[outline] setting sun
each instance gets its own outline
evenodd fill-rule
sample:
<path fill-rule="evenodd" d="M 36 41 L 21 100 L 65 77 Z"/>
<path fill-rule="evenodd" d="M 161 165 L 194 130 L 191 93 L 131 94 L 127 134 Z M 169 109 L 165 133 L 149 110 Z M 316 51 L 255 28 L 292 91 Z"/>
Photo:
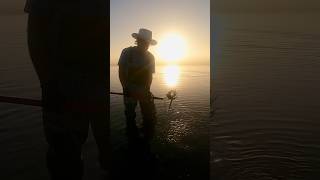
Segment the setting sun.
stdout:
<path fill-rule="evenodd" d="M 174 62 L 180 60 L 186 56 L 186 41 L 178 34 L 170 33 L 172 34 L 168 34 L 161 39 L 159 40 L 159 44 L 157 48 L 157 52 L 161 60 L 163 60 L 169 62 Z"/>

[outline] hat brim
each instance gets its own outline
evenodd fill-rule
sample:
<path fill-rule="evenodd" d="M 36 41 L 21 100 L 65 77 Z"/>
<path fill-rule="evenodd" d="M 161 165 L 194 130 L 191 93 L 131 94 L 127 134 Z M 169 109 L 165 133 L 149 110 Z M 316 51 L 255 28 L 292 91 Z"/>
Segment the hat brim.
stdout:
<path fill-rule="evenodd" d="M 157 43 L 157 41 L 153 39 L 150 40 L 146 39 L 142 38 L 144 37 L 140 37 L 138 33 L 132 33 L 132 37 L 136 39 L 139 38 L 143 39 L 150 43 L 150 45 L 156 45 Z"/>

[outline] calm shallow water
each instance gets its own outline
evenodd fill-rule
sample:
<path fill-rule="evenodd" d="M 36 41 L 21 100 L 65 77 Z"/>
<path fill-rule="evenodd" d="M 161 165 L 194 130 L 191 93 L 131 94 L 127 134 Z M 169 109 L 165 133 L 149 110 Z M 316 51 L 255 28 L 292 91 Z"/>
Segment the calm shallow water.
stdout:
<path fill-rule="evenodd" d="M 155 146 L 164 165 L 160 172 L 164 178 L 169 178 L 173 175 L 181 179 L 196 179 L 193 177 L 208 177 L 209 166 L 208 161 L 209 145 L 208 141 L 209 91 L 210 86 L 209 79 L 210 66 L 182 67 L 172 66 L 174 67 L 157 67 L 152 88 L 153 93 L 158 96 L 164 96 L 170 90 L 175 88 L 178 92 L 178 99 L 173 102 L 173 109 L 168 112 L 168 101 L 157 101 L 158 123 L 157 127 L 158 131 Z M 48 175 L 45 163 L 46 144 L 43 132 L 40 108 L 8 104 L 0 103 L 0 133 L 1 137 L 0 144 L 0 173 L 0 179 L 37 179 L 41 180 L 48 179 Z M 15 15 L 13 16 L 0 16 L 0 24 L 7 24 L 0 29 L 0 45 L 1 49 L 0 58 L 0 95 L 40 99 L 40 86 L 28 55 L 26 39 L 26 15 Z M 115 151 L 125 146 L 126 142 L 124 138 L 124 118 L 121 96 L 111 96 L 111 110 L 113 145 Z M 100 175 L 99 166 L 97 162 L 97 149 L 91 133 L 84 147 L 85 179 L 98 179 Z M 111 70 L 111 90 L 116 91 L 121 91 L 114 66 Z"/>
<path fill-rule="evenodd" d="M 213 94 L 217 97 L 212 104 L 213 112 L 212 124 L 210 129 L 211 135 L 211 167 L 212 179 L 237 179 L 241 180 L 262 179 L 318 179 L 320 175 L 320 126 L 319 101 L 320 81 L 318 75 L 320 68 L 320 26 L 313 20 L 320 15 L 314 14 L 235 14 L 233 15 L 215 15 L 214 20 L 214 28 L 213 43 L 214 51 Z"/>
<path fill-rule="evenodd" d="M 152 85 L 151 90 L 153 94 L 163 98 L 168 91 L 173 89 L 177 91 L 179 97 L 172 103 L 172 109 L 168 110 L 169 101 L 155 101 L 156 105 L 158 122 L 156 126 L 156 137 L 153 145 L 154 151 L 159 155 L 161 163 L 166 165 L 160 170 L 159 179 L 164 178 L 196 179 L 209 177 L 209 139 L 208 135 L 209 131 L 208 125 L 209 121 L 210 85 L 210 66 L 183 66 L 173 65 L 171 66 L 157 66 Z M 124 135 L 125 120 L 122 96 L 110 95 L 111 113 L 111 128 L 113 151 L 115 152 L 126 146 L 126 139 Z M 121 92 L 122 88 L 118 79 L 118 66 L 110 66 L 111 78 L 110 90 Z M 141 117 L 140 112 L 137 108 L 137 120 L 141 122 Z"/>

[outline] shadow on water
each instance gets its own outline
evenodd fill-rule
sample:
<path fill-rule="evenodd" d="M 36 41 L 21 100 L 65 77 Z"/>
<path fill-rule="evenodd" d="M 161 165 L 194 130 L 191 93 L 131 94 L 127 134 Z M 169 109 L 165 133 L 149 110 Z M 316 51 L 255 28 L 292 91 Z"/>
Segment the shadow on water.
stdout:
<path fill-rule="evenodd" d="M 149 153 L 148 151 L 149 147 L 147 147 L 141 143 L 135 142 L 137 143 L 129 146 L 123 147 L 117 150 L 112 153 L 112 160 L 111 175 L 112 179 L 138 178 L 141 179 L 154 179 L 156 176 L 156 172 L 158 168 L 158 162 L 155 155 Z"/>
<path fill-rule="evenodd" d="M 208 136 L 202 135 L 196 136 L 192 134 L 180 140 L 176 137 L 171 137 L 172 134 L 169 123 L 177 120 L 177 116 L 175 110 L 168 110 L 168 118 L 163 122 L 158 125 L 157 135 L 153 142 L 149 145 L 142 140 L 127 142 L 113 149 L 112 156 L 112 160 L 111 177 L 114 179 L 121 179 L 132 178 L 153 180 L 172 179 L 184 179 L 188 180 L 205 179 L 209 179 L 209 151 L 208 146 L 204 146 L 208 140 Z M 168 127 L 162 125 L 166 123 Z M 181 117 L 180 113 L 178 117 Z"/>
<path fill-rule="evenodd" d="M 143 147 L 145 148 L 131 146 L 127 147 L 123 147 L 117 150 L 112 153 L 112 162 L 111 175 L 112 179 L 122 179 L 129 178 L 147 180 L 176 179 L 192 180 L 199 179 L 208 179 L 209 177 L 208 169 L 204 168 L 209 156 L 206 152 L 199 152 L 193 153 L 184 149 L 178 148 L 171 144 L 162 144 L 159 142 L 155 142 L 153 148 L 153 152 L 161 152 L 159 153 L 151 153 L 147 152 L 149 147 Z"/>

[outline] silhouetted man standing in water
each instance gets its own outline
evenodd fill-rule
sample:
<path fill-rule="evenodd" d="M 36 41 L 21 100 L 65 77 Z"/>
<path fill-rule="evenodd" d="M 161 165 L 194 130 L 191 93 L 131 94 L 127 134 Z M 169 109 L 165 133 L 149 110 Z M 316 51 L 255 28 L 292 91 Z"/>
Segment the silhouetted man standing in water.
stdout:
<path fill-rule="evenodd" d="M 30 55 L 41 84 L 42 91 L 43 113 L 43 124 L 46 139 L 49 145 L 47 155 L 47 166 L 52 180 L 70 179 L 74 180 L 81 179 L 83 174 L 82 147 L 87 138 L 90 123 L 99 151 L 99 158 L 101 167 L 106 170 L 108 169 L 108 163 L 109 147 L 108 143 L 109 137 L 109 125 L 107 111 L 108 96 L 106 95 L 107 91 L 108 57 L 108 33 L 107 0 L 28 0 L 25 9 L 29 14 L 28 23 L 28 42 Z"/>
<path fill-rule="evenodd" d="M 122 52 L 118 63 L 119 67 L 119 77 L 123 88 L 124 96 L 125 111 L 126 121 L 126 132 L 129 141 L 129 145 L 135 145 L 139 144 L 143 140 L 144 146 L 147 142 L 147 146 L 153 136 L 156 117 L 155 116 L 155 107 L 152 95 L 150 91 L 150 87 L 152 82 L 152 76 L 155 71 L 155 63 L 154 56 L 148 51 L 149 45 L 155 45 L 156 41 L 152 39 L 152 31 L 145 29 L 140 29 L 138 33 L 133 33 L 132 37 L 136 39 L 137 46 L 125 48 Z M 135 110 L 138 102 L 139 102 L 143 119 L 142 135 L 140 132 L 136 124 L 135 118 L 136 116 Z"/>

